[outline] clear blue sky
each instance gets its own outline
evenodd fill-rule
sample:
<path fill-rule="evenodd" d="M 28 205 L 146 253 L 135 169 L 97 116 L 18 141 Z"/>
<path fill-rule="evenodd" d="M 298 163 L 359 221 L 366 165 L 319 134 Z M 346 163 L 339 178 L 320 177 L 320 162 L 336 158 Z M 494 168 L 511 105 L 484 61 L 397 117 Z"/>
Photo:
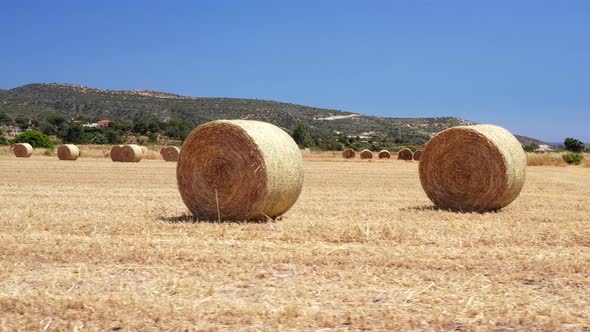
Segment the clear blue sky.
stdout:
<path fill-rule="evenodd" d="M 550 141 L 562 141 L 565 136 L 573 136 L 590 143 L 590 1 L 227 1 L 28 1 L 4 0 L 0 5 L 0 88 L 7 89 L 34 82 L 67 82 L 108 89 L 152 89 L 193 96 L 225 96 L 276 100 L 382 116 L 406 117 L 455 116 L 479 122 L 502 125 L 514 132 Z"/>

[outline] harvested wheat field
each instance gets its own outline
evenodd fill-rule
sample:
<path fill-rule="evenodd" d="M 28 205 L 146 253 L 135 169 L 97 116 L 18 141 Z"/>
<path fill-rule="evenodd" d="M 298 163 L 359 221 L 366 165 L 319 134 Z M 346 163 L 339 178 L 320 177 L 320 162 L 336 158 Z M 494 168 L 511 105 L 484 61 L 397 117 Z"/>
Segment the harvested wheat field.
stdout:
<path fill-rule="evenodd" d="M 5 174 L 0 189 L 0 330 L 267 330 L 558 330 L 590 330 L 590 169 L 583 167 L 529 167 L 524 191 L 511 205 L 496 213 L 458 213 L 436 210 L 421 189 L 417 163 L 393 160 L 383 161 L 343 160 L 340 152 L 331 154 L 304 154 L 305 181 L 300 199 L 279 221 L 260 223 L 192 222 L 176 187 L 175 164 L 159 160 L 145 160 L 139 163 L 112 163 L 109 158 L 81 158 L 75 163 L 63 163 L 52 157 L 17 158 L 0 155 L 0 173 Z"/>

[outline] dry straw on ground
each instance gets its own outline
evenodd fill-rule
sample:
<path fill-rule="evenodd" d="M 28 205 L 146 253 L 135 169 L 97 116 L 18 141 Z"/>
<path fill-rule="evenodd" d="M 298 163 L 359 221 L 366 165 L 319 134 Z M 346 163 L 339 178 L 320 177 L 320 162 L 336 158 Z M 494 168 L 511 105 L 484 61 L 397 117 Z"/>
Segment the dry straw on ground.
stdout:
<path fill-rule="evenodd" d="M 57 153 L 59 160 L 77 160 L 80 155 L 80 151 L 78 147 L 76 145 L 70 144 L 64 144 L 66 145 L 62 145 L 57 149 Z"/>
<path fill-rule="evenodd" d="M 31 156 L 33 152 L 33 147 L 28 143 L 16 143 L 11 146 L 11 150 L 12 149 L 15 156 L 21 158 L 27 158 Z"/>
<path fill-rule="evenodd" d="M 141 161 L 143 155 L 143 151 L 141 147 L 138 145 L 130 144 L 132 145 L 126 145 L 121 148 L 120 153 L 120 161 L 125 162 L 137 162 Z"/>
<path fill-rule="evenodd" d="M 345 149 L 342 154 L 343 158 L 347 159 L 351 159 L 355 158 L 356 152 L 352 149 Z"/>
<path fill-rule="evenodd" d="M 149 151 L 148 147 L 144 146 L 140 146 L 140 147 L 142 151 L 142 156 L 144 156 L 148 155 L 150 150 Z"/>
<path fill-rule="evenodd" d="M 420 161 L 421 157 L 423 153 L 423 151 L 421 150 L 419 150 L 414 153 L 413 158 L 416 161 Z"/>
<path fill-rule="evenodd" d="M 119 162 L 122 161 L 121 152 L 122 154 L 122 149 L 124 145 L 116 145 L 111 148 L 110 153 L 111 160 L 115 162 Z"/>
<path fill-rule="evenodd" d="M 436 206 L 455 210 L 470 211 L 484 211 L 501 209 L 511 203 L 519 194 L 524 184 L 526 175 L 526 156 L 520 144 L 512 134 L 501 127 L 490 125 L 478 125 L 474 126 L 464 126 L 448 129 L 438 134 L 426 145 L 419 168 L 422 186 L 428 196 Z"/>
<path fill-rule="evenodd" d="M 381 159 L 390 159 L 391 157 L 391 155 L 389 151 L 385 150 L 381 150 L 378 154 L 378 158 Z"/>
<path fill-rule="evenodd" d="M 269 123 L 243 120 L 222 120 L 207 123 L 196 128 L 186 139 L 181 150 L 177 168 L 177 181 L 179 190 L 186 205 L 196 218 L 211 220 L 243 220 L 273 218 L 282 214 L 291 208 L 298 198 L 303 186 L 303 166 L 301 153 L 297 145 L 285 131 Z"/>
<path fill-rule="evenodd" d="M 173 162 L 178 161 L 180 150 L 178 147 L 172 146 L 165 146 L 167 147 L 163 147 L 160 151 L 160 153 L 162 157 L 165 161 L 169 161 Z"/>
<path fill-rule="evenodd" d="M 398 160 L 404 160 L 409 161 L 413 160 L 413 154 L 412 150 L 411 150 L 407 148 L 400 150 L 398 153 Z"/>
<path fill-rule="evenodd" d="M 557 166 L 564 167 L 568 165 L 563 159 L 561 153 L 526 153 L 527 161 L 527 166 Z"/>
<path fill-rule="evenodd" d="M 371 159 L 373 158 L 373 154 L 372 151 L 368 150 L 369 149 L 365 149 L 360 152 L 360 158 L 363 159 Z"/>

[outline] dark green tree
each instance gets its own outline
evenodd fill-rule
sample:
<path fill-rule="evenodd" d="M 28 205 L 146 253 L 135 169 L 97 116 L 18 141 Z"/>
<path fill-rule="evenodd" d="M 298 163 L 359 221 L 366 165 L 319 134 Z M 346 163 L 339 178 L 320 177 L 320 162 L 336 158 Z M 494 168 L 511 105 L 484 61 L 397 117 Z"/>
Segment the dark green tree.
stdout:
<path fill-rule="evenodd" d="M 29 143 L 34 148 L 50 148 L 50 149 L 54 147 L 53 143 L 50 140 L 48 136 L 38 131 L 33 130 L 27 131 L 16 136 L 13 143 Z"/>
<path fill-rule="evenodd" d="M 28 128 L 30 119 L 27 118 L 22 116 L 17 116 L 15 119 L 16 124 L 23 130 Z"/>
<path fill-rule="evenodd" d="M 564 143 L 566 150 L 573 152 L 578 153 L 583 151 L 585 147 L 583 143 L 579 140 L 572 138 L 566 138 L 564 142 Z"/>
<path fill-rule="evenodd" d="M 303 123 L 299 122 L 294 130 L 292 134 L 292 136 L 294 140 L 300 148 L 307 148 L 314 147 L 315 145 L 314 139 L 308 129 Z"/>
<path fill-rule="evenodd" d="M 0 125 L 7 125 L 12 123 L 12 119 L 6 114 L 4 112 L 0 112 Z"/>

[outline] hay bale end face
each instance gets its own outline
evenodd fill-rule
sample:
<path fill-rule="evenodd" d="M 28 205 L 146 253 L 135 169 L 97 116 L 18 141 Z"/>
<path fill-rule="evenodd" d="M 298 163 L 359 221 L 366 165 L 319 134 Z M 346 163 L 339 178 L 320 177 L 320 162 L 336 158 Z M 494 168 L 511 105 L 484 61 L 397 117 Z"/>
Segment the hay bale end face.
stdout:
<path fill-rule="evenodd" d="M 372 151 L 368 150 L 369 149 L 365 149 L 360 152 L 360 158 L 363 159 L 371 159 L 373 158 L 373 154 Z"/>
<path fill-rule="evenodd" d="M 64 144 L 66 145 L 62 145 L 58 148 L 57 153 L 59 160 L 77 160 L 80 155 L 80 151 L 78 147 L 76 145 L 70 144 Z"/>
<path fill-rule="evenodd" d="M 33 152 L 33 147 L 28 143 L 17 143 L 13 145 L 12 145 L 11 149 L 12 149 L 15 156 L 21 158 L 27 158 L 31 156 Z"/>
<path fill-rule="evenodd" d="M 178 147 L 172 146 L 168 146 L 163 148 L 160 150 L 161 157 L 166 161 L 174 162 L 178 161 L 180 150 Z"/>
<path fill-rule="evenodd" d="M 123 147 L 123 145 L 116 145 L 111 148 L 110 153 L 111 160 L 115 162 L 119 162 L 122 161 L 121 158 L 121 150 Z"/>
<path fill-rule="evenodd" d="M 503 128 L 491 125 L 467 126 L 455 127 L 444 131 L 435 136 L 426 146 L 419 165 L 420 181 L 427 195 L 438 207 L 454 210 L 480 212 L 498 210 L 508 205 L 517 198 L 524 184 L 526 176 L 526 156 L 520 144 L 512 134 Z"/>
<path fill-rule="evenodd" d="M 210 220 L 231 220 L 235 221 L 272 218 L 282 215 L 294 205 L 300 194 L 303 183 L 303 163 L 301 153 L 297 145 L 285 131 L 269 123 L 245 120 L 221 120 L 203 124 L 192 131 L 183 144 L 177 166 L 177 182 L 182 199 L 195 218 Z"/>
<path fill-rule="evenodd" d="M 413 158 L 416 161 L 420 161 L 421 157 L 423 153 L 423 151 L 421 150 L 419 150 L 414 153 Z"/>
<path fill-rule="evenodd" d="M 400 150 L 398 153 L 398 160 L 404 160 L 409 161 L 413 160 L 413 154 L 412 150 L 411 150 L 407 148 Z"/>
<path fill-rule="evenodd" d="M 378 154 L 378 158 L 381 159 L 390 159 L 391 157 L 391 155 L 389 151 L 385 150 L 381 150 Z"/>
<path fill-rule="evenodd" d="M 137 162 L 141 161 L 143 155 L 143 151 L 141 147 L 138 145 L 126 145 L 121 148 L 120 153 L 120 161 L 125 162 Z"/>
<path fill-rule="evenodd" d="M 345 149 L 342 154 L 343 158 L 347 159 L 351 159 L 355 158 L 356 152 L 352 149 Z"/>

